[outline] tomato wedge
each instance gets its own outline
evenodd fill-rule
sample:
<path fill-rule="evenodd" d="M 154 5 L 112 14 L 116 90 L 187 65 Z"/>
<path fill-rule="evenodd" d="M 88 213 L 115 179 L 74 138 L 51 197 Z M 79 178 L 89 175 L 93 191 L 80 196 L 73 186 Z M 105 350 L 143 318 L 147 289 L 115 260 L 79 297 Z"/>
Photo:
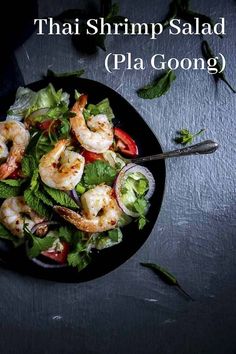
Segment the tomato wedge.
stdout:
<path fill-rule="evenodd" d="M 121 129 L 116 127 L 115 129 L 114 127 L 114 134 L 116 142 L 116 147 L 125 155 L 130 157 L 134 157 L 138 156 L 138 148 L 135 142 L 130 135 Z"/>
<path fill-rule="evenodd" d="M 44 251 L 43 250 L 42 255 L 55 261 L 58 263 L 63 264 L 65 264 L 67 260 L 67 256 L 69 252 L 69 244 L 66 242 L 62 241 L 61 243 L 63 246 L 63 250 L 59 252 L 60 251 Z"/>
<path fill-rule="evenodd" d="M 50 130 L 51 132 L 57 127 L 60 122 L 60 120 L 48 119 L 40 123 L 38 123 L 38 128 L 42 131 L 46 132 Z"/>
<path fill-rule="evenodd" d="M 81 154 L 85 159 L 85 163 L 89 163 L 99 160 L 104 160 L 103 155 L 104 154 L 99 154 L 85 150 L 84 149 L 81 153 Z"/>

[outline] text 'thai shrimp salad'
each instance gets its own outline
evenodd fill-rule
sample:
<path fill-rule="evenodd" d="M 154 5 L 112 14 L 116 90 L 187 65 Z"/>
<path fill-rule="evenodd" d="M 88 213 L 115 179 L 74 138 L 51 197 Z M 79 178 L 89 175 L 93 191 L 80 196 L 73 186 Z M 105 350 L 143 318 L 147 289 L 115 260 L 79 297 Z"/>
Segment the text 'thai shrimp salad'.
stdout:
<path fill-rule="evenodd" d="M 88 96 L 75 91 L 75 105 L 69 108 L 69 94 L 61 90 L 57 91 L 51 84 L 36 93 L 28 88 L 19 87 L 14 104 L 10 107 L 5 121 L 0 122 L 0 237 L 9 241 L 16 247 L 24 245 L 28 257 L 38 264 L 68 265 L 77 268 L 79 272 L 90 263 L 94 252 L 119 244 L 123 240 L 122 228 L 133 221 L 137 221 L 137 228 L 142 229 L 147 221 L 146 216 L 149 206 L 149 200 L 155 190 L 155 181 L 150 171 L 146 168 L 129 162 L 129 158 L 135 158 L 138 154 L 138 147 L 130 135 L 118 127 L 114 127 L 112 121 L 114 116 L 107 98 L 97 104 L 88 104 Z"/>

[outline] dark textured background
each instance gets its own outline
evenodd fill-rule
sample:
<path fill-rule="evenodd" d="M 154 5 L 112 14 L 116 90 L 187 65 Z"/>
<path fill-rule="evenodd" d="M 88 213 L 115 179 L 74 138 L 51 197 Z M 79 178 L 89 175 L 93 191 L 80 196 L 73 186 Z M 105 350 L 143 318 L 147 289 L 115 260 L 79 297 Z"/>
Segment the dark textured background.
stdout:
<path fill-rule="evenodd" d="M 235 210 L 235 113 L 236 96 L 221 82 L 216 90 L 213 79 L 204 71 L 177 71 L 177 79 L 169 93 L 158 100 L 146 101 L 138 98 L 134 91 L 156 75 L 151 69 L 141 72 L 123 70 L 109 75 L 104 68 L 105 53 L 101 51 L 94 58 L 78 54 L 72 46 L 69 38 L 58 37 L 39 37 L 34 34 L 15 53 L 26 84 L 39 79 L 48 67 L 56 71 L 68 71 L 85 67 L 87 77 L 104 83 L 116 90 L 133 104 L 156 134 L 165 150 L 175 147 L 171 140 L 178 128 L 187 127 L 192 131 L 207 128 L 206 138 L 213 138 L 222 146 L 217 153 L 211 156 L 176 159 L 167 162 L 167 187 L 160 217 L 149 239 L 138 253 L 118 269 L 100 279 L 80 284 L 60 284 L 34 279 L 1 269 L 0 278 L 0 353 L 15 353 L 118 354 L 122 353 L 143 354 L 231 354 L 236 353 L 235 325 L 236 321 L 235 290 L 236 259 Z M 144 37 L 109 38 L 108 51 L 119 52 L 132 51 L 133 55 L 148 59 L 155 53 L 165 53 L 167 57 L 200 56 L 200 37 L 182 36 L 172 37 L 166 32 L 154 42 Z M 232 0 L 222 1 L 195 1 L 191 2 L 193 9 L 209 14 L 216 19 L 220 16 L 225 16 L 227 23 L 227 36 L 222 40 L 215 36 L 208 39 L 217 52 L 223 52 L 227 61 L 226 73 L 232 84 L 236 86 L 236 58 L 235 34 L 236 2 Z M 135 2 L 120 0 L 122 13 L 135 21 L 160 20 L 167 9 L 167 2 L 151 0 Z M 159 281 L 156 276 L 139 265 L 139 261 L 154 261 L 166 267 L 176 275 L 183 286 L 197 301 L 189 302 L 176 291 Z M 83 2 L 72 0 L 53 1 L 39 0 L 39 18 L 60 12 L 66 8 L 80 6 Z"/>

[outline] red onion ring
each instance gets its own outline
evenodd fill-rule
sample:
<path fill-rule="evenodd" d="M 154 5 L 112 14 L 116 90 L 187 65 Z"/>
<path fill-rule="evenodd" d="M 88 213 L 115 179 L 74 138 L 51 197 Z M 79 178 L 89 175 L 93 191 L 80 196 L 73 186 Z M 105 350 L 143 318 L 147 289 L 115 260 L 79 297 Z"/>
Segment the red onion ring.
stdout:
<path fill-rule="evenodd" d="M 75 201 L 78 206 L 81 207 L 81 203 L 78 195 L 75 189 L 71 189 L 73 190 L 70 190 L 69 194 L 71 198 Z"/>
<path fill-rule="evenodd" d="M 41 222 L 37 224 L 35 224 L 31 230 L 32 233 L 34 234 L 40 226 L 41 227 L 53 225 L 59 225 L 59 223 L 55 221 L 43 221 L 45 222 Z"/>
<path fill-rule="evenodd" d="M 133 217 L 138 217 L 139 215 L 138 213 L 134 212 L 126 207 L 121 198 L 121 188 L 123 183 L 126 179 L 130 173 L 134 173 L 138 172 L 142 174 L 148 181 L 149 185 L 149 189 L 146 195 L 145 196 L 146 199 L 148 199 L 153 195 L 155 188 L 155 181 L 153 176 L 151 172 L 145 167 L 130 163 L 123 168 L 118 175 L 115 182 L 114 188 L 118 204 L 122 211 L 126 214 Z"/>
<path fill-rule="evenodd" d="M 30 260 L 39 266 L 46 269 L 49 269 L 64 268 L 69 266 L 66 264 L 54 264 L 56 265 L 52 264 L 44 263 L 44 262 L 36 258 L 33 258 Z"/>

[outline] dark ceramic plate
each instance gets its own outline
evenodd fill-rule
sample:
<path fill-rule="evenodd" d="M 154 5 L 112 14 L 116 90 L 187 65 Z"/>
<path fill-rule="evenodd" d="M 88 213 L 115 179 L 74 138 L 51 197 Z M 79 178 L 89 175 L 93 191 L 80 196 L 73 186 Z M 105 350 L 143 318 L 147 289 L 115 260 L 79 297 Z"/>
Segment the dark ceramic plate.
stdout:
<path fill-rule="evenodd" d="M 0 255 L 3 266 L 12 269 L 16 271 L 36 277 L 52 280 L 66 282 L 78 282 L 87 281 L 103 275 L 115 269 L 127 260 L 142 246 L 149 236 L 158 216 L 161 206 L 163 197 L 165 181 L 165 165 L 164 161 L 158 161 L 145 164 L 153 174 L 156 181 L 156 189 L 151 201 L 151 207 L 147 216 L 149 222 L 142 231 L 138 230 L 137 223 L 134 222 L 124 228 L 123 229 L 124 238 L 121 244 L 94 254 L 92 258 L 92 263 L 84 270 L 79 273 L 74 269 L 70 267 L 53 269 L 45 269 L 35 264 L 26 257 L 24 246 L 14 250 L 6 241 L 0 240 Z M 58 89 L 62 88 L 74 97 L 74 89 L 88 94 L 88 101 L 95 104 L 108 96 L 116 118 L 114 124 L 122 128 L 130 134 L 138 144 L 140 156 L 143 156 L 162 152 L 161 146 L 155 136 L 139 114 L 123 97 L 110 88 L 98 82 L 85 79 L 58 78 L 49 81 Z M 46 86 L 50 82 L 46 79 L 28 85 L 30 88 L 36 91 Z M 8 107 L 14 100 L 15 93 L 8 98 Z"/>

